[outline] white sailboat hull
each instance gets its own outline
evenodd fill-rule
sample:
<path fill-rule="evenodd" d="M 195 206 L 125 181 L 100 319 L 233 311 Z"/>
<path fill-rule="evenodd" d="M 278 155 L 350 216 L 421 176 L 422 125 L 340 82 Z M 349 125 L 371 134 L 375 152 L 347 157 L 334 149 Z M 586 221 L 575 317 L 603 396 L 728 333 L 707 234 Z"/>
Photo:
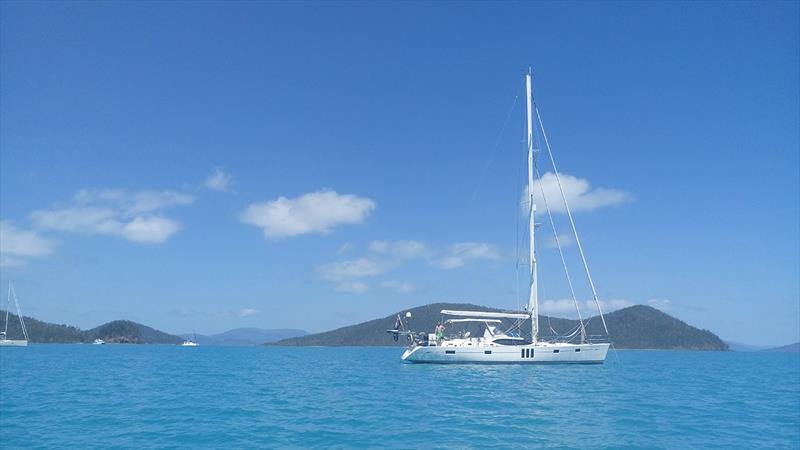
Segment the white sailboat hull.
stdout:
<path fill-rule="evenodd" d="M 18 340 L 4 339 L 0 339 L 0 346 L 21 347 L 27 347 L 28 345 L 28 341 L 26 340 Z"/>
<path fill-rule="evenodd" d="M 610 344 L 606 343 L 588 344 L 547 343 L 523 345 L 457 345 L 448 345 L 446 341 L 442 346 L 416 346 L 407 349 L 402 356 L 402 360 L 407 363 L 466 364 L 492 363 L 497 364 L 602 364 L 606 357 Z"/>

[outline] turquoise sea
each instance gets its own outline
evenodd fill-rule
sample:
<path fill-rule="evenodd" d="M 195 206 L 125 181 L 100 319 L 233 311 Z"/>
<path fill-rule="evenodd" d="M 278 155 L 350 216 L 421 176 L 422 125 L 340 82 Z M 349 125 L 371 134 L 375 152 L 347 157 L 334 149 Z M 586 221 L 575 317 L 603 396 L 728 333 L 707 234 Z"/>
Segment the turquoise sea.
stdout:
<path fill-rule="evenodd" d="M 617 351 L 601 366 L 460 366 L 406 365 L 399 362 L 400 348 L 260 348 L 111 345 L 32 345 L 27 348 L 0 348 L 0 446 L 4 449 L 41 448 L 449 448 L 800 448 L 800 354 L 712 352 Z"/>

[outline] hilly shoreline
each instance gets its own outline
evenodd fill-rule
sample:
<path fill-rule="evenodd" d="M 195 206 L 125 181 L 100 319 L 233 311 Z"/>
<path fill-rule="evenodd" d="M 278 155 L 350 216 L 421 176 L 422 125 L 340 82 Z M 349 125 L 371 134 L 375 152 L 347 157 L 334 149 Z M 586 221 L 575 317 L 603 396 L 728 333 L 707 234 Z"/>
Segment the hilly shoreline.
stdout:
<path fill-rule="evenodd" d="M 710 331 L 694 327 L 653 307 L 642 305 L 636 305 L 606 314 L 605 318 L 609 329 L 609 338 L 616 348 L 625 349 L 653 349 L 729 351 L 729 345 Z M 320 333 L 285 339 L 269 345 L 290 346 L 403 346 L 407 344 L 403 341 L 395 342 L 385 330 L 394 328 L 396 315 L 411 311 L 410 328 L 415 331 L 432 331 L 437 322 L 442 319 L 441 309 L 484 311 L 503 311 L 499 309 L 470 304 L 440 303 L 427 305 L 408 309 L 377 319 Z M 542 339 L 547 339 L 548 335 L 556 335 L 565 333 L 579 325 L 576 320 L 543 316 L 539 316 Z M 590 337 L 605 335 L 599 317 L 591 317 L 585 321 L 587 333 Z M 475 325 L 466 329 L 473 334 L 482 332 L 481 325 Z"/>
<path fill-rule="evenodd" d="M 172 335 L 136 322 L 125 320 L 115 320 L 87 330 L 64 324 L 58 324 L 46 322 L 27 316 L 23 316 L 31 343 L 91 343 L 96 339 L 101 339 L 107 343 L 146 344 L 179 344 L 184 341 L 180 336 Z M 17 315 L 9 313 L 8 334 L 11 337 L 22 335 Z M 5 310 L 0 310 L 0 315 L 5 315 Z"/>
<path fill-rule="evenodd" d="M 125 320 L 115 320 L 87 330 L 64 324 L 49 323 L 27 316 L 23 316 L 31 343 L 63 343 L 68 344 L 91 343 L 98 339 L 110 344 L 167 344 L 176 345 L 193 336 L 193 334 L 173 335 L 133 321 Z M 197 340 L 201 345 L 216 346 L 246 346 L 259 345 L 290 337 L 306 335 L 307 331 L 295 329 L 276 329 L 238 328 L 214 335 L 207 336 L 197 335 Z M 9 312 L 8 337 L 22 336 L 18 318 L 15 314 Z M 0 308 L 0 315 L 4 316 L 6 312 Z"/>
<path fill-rule="evenodd" d="M 376 319 L 319 333 L 309 334 L 303 330 L 287 329 L 268 330 L 255 328 L 241 328 L 210 336 L 197 335 L 197 339 L 201 345 L 239 346 L 246 345 L 307 346 L 404 346 L 404 341 L 395 342 L 386 330 L 394 327 L 396 315 L 411 311 L 410 327 L 416 331 L 430 331 L 442 317 L 440 310 L 453 309 L 483 311 L 503 311 L 499 309 L 476 305 L 455 303 L 435 303 L 404 310 Z M 711 331 L 695 327 L 650 306 L 636 305 L 605 314 L 610 334 L 610 340 L 617 349 L 706 350 L 715 351 L 731 350 L 730 346 Z M 44 322 L 31 317 L 24 317 L 31 343 L 91 343 L 97 338 L 109 343 L 146 344 L 180 344 L 188 335 L 173 335 L 129 320 L 117 320 L 86 330 L 69 325 Z M 577 326 L 577 320 L 544 316 L 539 316 L 542 339 L 565 333 Z M 600 336 L 604 334 L 599 316 L 585 320 L 588 336 Z M 17 315 L 9 314 L 9 337 L 21 335 Z M 776 351 L 797 351 L 798 344 L 769 350 Z M 472 333 L 482 333 L 481 325 L 475 324 Z"/>

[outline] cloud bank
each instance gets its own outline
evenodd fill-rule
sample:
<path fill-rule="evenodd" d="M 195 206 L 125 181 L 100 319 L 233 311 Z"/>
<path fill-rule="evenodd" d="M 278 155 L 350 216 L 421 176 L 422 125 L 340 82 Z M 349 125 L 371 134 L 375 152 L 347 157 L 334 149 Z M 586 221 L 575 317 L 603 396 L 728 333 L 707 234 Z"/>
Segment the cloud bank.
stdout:
<path fill-rule="evenodd" d="M 494 245 L 478 242 L 459 242 L 440 248 L 436 248 L 423 242 L 414 240 L 376 240 L 369 243 L 367 255 L 359 258 L 332 262 L 318 266 L 316 270 L 318 279 L 336 284 L 335 291 L 357 294 L 367 293 L 370 288 L 367 279 L 379 277 L 412 261 L 423 261 L 429 265 L 444 270 L 456 269 L 474 261 L 483 260 L 500 260 L 500 254 Z M 416 291 L 416 286 L 411 282 L 392 280 L 380 281 L 380 287 L 402 293 L 410 293 Z M 353 248 L 349 245 L 348 251 Z"/>
<path fill-rule="evenodd" d="M 142 243 L 159 243 L 164 242 L 181 229 L 180 223 L 163 215 L 164 210 L 177 206 L 194 203 L 194 198 L 186 194 L 169 191 L 146 191 L 130 192 L 120 189 L 92 190 L 82 189 L 75 194 L 69 207 L 61 208 L 54 208 L 38 210 L 31 213 L 30 218 L 37 228 L 76 233 L 108 235 L 123 238 L 130 241 Z"/>
<path fill-rule="evenodd" d="M 477 242 L 464 242 L 450 245 L 444 255 L 433 262 L 439 268 L 450 270 L 464 266 L 467 262 L 481 259 L 492 260 L 499 260 L 500 256 L 495 246 L 489 244 Z"/>
<path fill-rule="evenodd" d="M 572 318 L 576 317 L 574 300 L 570 299 L 556 299 L 554 300 L 547 300 L 541 301 L 539 305 L 541 314 L 559 316 L 566 316 Z M 634 303 L 628 300 L 619 299 L 613 300 L 600 300 L 599 302 L 604 314 L 633 305 Z M 598 314 L 597 307 L 594 300 L 579 301 L 578 304 L 584 318 Z"/>
<path fill-rule="evenodd" d="M 17 228 L 12 222 L 5 220 L 0 220 L 0 267 L 12 267 L 24 265 L 31 258 L 45 256 L 49 254 L 53 251 L 54 246 L 53 242 L 40 236 L 36 231 Z"/>

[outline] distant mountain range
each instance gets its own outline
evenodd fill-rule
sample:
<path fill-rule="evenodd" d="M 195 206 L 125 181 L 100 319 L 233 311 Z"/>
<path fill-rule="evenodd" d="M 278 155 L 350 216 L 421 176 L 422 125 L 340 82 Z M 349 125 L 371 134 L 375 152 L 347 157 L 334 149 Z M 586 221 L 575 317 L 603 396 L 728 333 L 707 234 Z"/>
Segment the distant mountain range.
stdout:
<path fill-rule="evenodd" d="M 761 345 L 752 345 L 733 342 L 728 341 L 730 350 L 738 352 L 800 352 L 800 342 L 778 347 L 774 347 Z"/>
<path fill-rule="evenodd" d="M 796 342 L 796 343 L 774 348 L 770 348 L 762 351 L 767 352 L 800 352 L 800 342 Z"/>
<path fill-rule="evenodd" d="M 731 351 L 740 352 L 755 352 L 765 350 L 770 348 L 770 346 L 758 345 L 754 345 L 737 342 L 730 341 L 726 341 Z"/>
<path fill-rule="evenodd" d="M 179 344 L 192 335 L 178 336 L 169 334 L 132 321 L 122 320 L 113 321 L 88 330 L 82 330 L 73 326 L 45 322 L 26 316 L 24 318 L 29 337 L 31 343 L 90 343 L 97 339 L 101 339 L 108 343 L 157 344 Z M 210 336 L 197 336 L 200 345 L 257 345 L 295 336 L 301 336 L 308 333 L 302 330 L 288 329 L 269 330 L 254 328 L 241 328 Z M 21 338 L 22 334 L 17 315 L 9 314 L 8 333 L 9 338 Z M 5 316 L 5 311 L 0 309 L 0 316 Z"/>
<path fill-rule="evenodd" d="M 296 329 L 271 329 L 249 328 L 237 328 L 226 332 L 212 335 L 195 335 L 192 333 L 188 333 L 181 335 L 185 339 L 194 338 L 200 345 L 209 346 L 252 346 L 275 342 L 284 339 L 308 335 L 307 331 Z"/>
<path fill-rule="evenodd" d="M 680 320 L 649 306 L 636 305 L 609 313 L 605 317 L 609 330 L 610 340 L 617 348 L 645 349 L 728 350 L 728 345 L 712 332 L 691 326 Z M 397 313 L 382 318 L 321 333 L 281 340 L 274 345 L 293 346 L 395 346 L 406 345 L 406 341 L 395 342 L 385 330 L 394 328 Z M 502 311 L 498 309 L 469 304 L 436 303 L 404 310 L 399 313 L 411 312 L 410 328 L 415 331 L 432 331 L 438 321 L 442 320 L 441 309 L 484 311 Z M 542 339 L 548 336 L 567 333 L 578 325 L 577 320 L 539 316 Z M 586 322 L 587 335 L 600 335 L 604 334 L 600 317 L 591 317 Z M 480 325 L 476 324 L 467 329 L 473 334 L 481 333 Z"/>

